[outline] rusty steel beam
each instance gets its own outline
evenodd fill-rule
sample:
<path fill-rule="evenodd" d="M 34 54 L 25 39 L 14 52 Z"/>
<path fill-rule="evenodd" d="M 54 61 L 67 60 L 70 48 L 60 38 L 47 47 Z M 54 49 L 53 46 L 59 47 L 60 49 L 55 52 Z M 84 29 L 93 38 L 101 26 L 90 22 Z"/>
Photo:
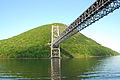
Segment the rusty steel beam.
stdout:
<path fill-rule="evenodd" d="M 96 2 L 95 2 L 81 15 L 72 23 L 63 31 L 60 35 L 52 44 L 55 46 L 59 45 L 61 42 L 67 39 L 73 35 L 87 27 L 93 23 L 94 23 L 105 16 L 112 12 L 120 7 L 120 0 L 96 0 Z"/>

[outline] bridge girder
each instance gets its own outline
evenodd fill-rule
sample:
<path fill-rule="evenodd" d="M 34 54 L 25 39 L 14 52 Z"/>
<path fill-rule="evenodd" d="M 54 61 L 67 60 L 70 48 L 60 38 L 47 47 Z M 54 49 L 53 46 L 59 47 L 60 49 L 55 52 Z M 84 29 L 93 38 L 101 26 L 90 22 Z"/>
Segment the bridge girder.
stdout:
<path fill-rule="evenodd" d="M 93 23 L 94 23 L 105 16 L 112 12 L 120 7 L 120 0 L 96 0 L 96 2 L 95 2 L 81 15 L 71 24 L 63 31 L 60 35 L 52 44 L 55 46 L 59 45 L 59 44 L 73 35 L 87 27 Z"/>

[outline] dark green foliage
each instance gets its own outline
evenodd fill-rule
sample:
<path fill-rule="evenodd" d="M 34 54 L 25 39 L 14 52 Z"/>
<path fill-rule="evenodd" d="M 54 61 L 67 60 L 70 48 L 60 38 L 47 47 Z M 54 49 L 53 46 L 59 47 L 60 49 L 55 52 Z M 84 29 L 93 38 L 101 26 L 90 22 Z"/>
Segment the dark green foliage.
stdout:
<path fill-rule="evenodd" d="M 50 55 L 50 46 L 47 44 L 51 42 L 51 26 L 53 25 L 57 25 L 61 26 L 60 28 L 60 32 L 62 32 L 64 28 L 65 30 L 65 25 L 63 24 L 56 23 L 52 24 L 44 25 L 43 26 L 30 30 L 19 35 L 5 40 L 1 40 L 0 43 L 0 57 L 3 58 L 48 58 Z M 119 54 L 116 52 L 111 50 L 111 49 L 104 47 L 92 40 L 79 33 L 77 34 L 65 41 L 61 44 L 61 52 L 63 57 L 72 57 L 89 56 L 101 56 L 110 55 L 114 55 Z"/>

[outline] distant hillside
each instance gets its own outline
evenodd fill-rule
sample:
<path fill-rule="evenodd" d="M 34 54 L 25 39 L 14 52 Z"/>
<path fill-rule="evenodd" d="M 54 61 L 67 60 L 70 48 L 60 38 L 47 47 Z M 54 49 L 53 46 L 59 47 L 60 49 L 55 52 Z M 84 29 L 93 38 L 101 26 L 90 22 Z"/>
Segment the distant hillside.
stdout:
<path fill-rule="evenodd" d="M 0 40 L 0 57 L 3 58 L 46 58 L 50 57 L 50 48 L 47 44 L 51 42 L 51 26 L 54 25 L 59 25 L 60 27 L 61 33 L 65 27 L 65 25 L 64 24 L 54 23 L 55 24 L 50 24 L 41 26 L 36 28 L 23 33 L 14 37 L 8 39 L 2 40 Z M 76 34 L 70 38 L 66 40 L 62 43 L 61 44 L 61 51 L 62 57 L 74 57 L 91 56 L 100 56 L 113 55 L 117 55 L 118 53 L 108 48 L 102 46 L 96 42 L 80 33 L 78 33 Z"/>

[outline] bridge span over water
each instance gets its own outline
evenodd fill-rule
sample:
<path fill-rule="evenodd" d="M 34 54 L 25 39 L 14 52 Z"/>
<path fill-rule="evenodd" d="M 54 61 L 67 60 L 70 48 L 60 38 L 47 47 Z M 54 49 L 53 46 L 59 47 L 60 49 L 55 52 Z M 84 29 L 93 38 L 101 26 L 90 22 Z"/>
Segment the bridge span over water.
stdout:
<path fill-rule="evenodd" d="M 59 32 L 55 32 L 55 31 L 59 31 L 57 29 L 59 28 L 53 28 L 53 34 L 52 38 L 54 35 L 54 32 L 56 35 L 55 36 L 58 36 L 56 37 L 53 39 L 52 39 L 51 48 L 52 48 L 51 51 L 51 55 L 55 53 L 56 55 L 56 52 L 60 52 L 59 45 L 60 43 L 72 36 L 82 30 L 87 27 L 93 23 L 94 23 L 105 16 L 112 12 L 120 7 L 120 0 L 97 0 L 87 9 L 85 10 L 87 11 L 85 11 L 72 23 L 59 35 Z"/>

